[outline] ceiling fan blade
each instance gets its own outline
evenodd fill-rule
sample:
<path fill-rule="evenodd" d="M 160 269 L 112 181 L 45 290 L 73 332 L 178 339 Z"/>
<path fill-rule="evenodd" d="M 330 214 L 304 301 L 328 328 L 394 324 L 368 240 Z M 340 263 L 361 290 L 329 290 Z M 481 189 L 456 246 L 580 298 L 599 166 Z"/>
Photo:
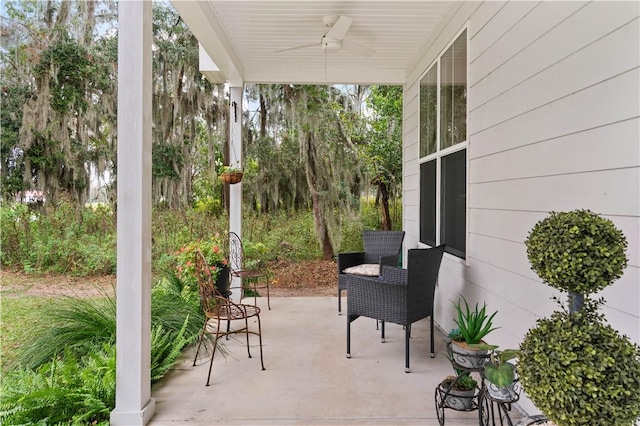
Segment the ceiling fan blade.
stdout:
<path fill-rule="evenodd" d="M 275 53 L 279 53 L 296 50 L 303 49 L 310 47 L 320 47 L 321 45 L 321 43 L 313 43 L 311 44 L 301 45 L 299 46 L 283 49 L 275 51 Z"/>
<path fill-rule="evenodd" d="M 371 56 L 376 52 L 373 50 L 357 43 L 347 40 L 342 40 L 342 48 L 346 51 L 359 55 L 369 57 Z"/>
<path fill-rule="evenodd" d="M 337 40 L 341 40 L 345 35 L 353 22 L 352 18 L 346 17 L 348 16 L 341 15 L 325 35 L 325 37 L 332 38 Z"/>

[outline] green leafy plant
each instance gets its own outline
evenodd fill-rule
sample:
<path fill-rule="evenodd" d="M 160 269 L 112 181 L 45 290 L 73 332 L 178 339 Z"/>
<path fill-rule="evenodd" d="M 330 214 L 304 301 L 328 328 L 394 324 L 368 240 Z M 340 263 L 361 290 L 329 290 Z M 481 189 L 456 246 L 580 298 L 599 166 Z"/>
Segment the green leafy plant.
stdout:
<path fill-rule="evenodd" d="M 601 290 L 620 277 L 627 264 L 626 249 L 627 243 L 623 233 L 614 226 L 613 222 L 588 210 L 575 210 L 567 212 L 551 212 L 548 217 L 538 222 L 531 230 L 525 242 L 527 249 L 527 255 L 533 270 L 544 282 L 557 289 L 578 294 L 594 293 Z"/>
<path fill-rule="evenodd" d="M 520 350 L 512 349 L 499 350 L 495 349 L 490 355 L 490 360 L 484 366 L 484 375 L 488 381 L 500 387 L 505 387 L 511 385 L 515 380 L 516 375 L 515 366 L 507 361 L 517 357 Z"/>
<path fill-rule="evenodd" d="M 520 346 L 521 353 L 518 368 L 519 379 L 532 402 L 550 419 L 560 426 L 588 425 L 593 426 L 629 426 L 639 417 L 640 409 L 640 348 L 631 342 L 627 336 L 620 336 L 617 331 L 604 322 L 603 317 L 595 311 L 597 304 L 589 299 L 581 311 L 570 313 L 566 311 L 556 311 L 550 317 L 538 320 L 536 326 L 528 331 Z"/>
<path fill-rule="evenodd" d="M 472 377 L 468 374 L 464 374 L 458 377 L 454 376 L 447 376 L 441 383 L 441 387 L 445 389 L 453 389 L 461 391 L 467 391 L 475 389 L 477 386 L 477 381 Z"/>
<path fill-rule="evenodd" d="M 463 335 L 459 328 L 454 328 L 449 332 L 447 337 L 452 341 L 461 342 L 465 340 Z"/>
<path fill-rule="evenodd" d="M 34 323 L 34 329 L 21 347 L 12 365 L 14 367 L 36 368 L 54 358 L 59 354 L 70 351 L 80 358 L 93 350 L 95 344 L 106 344 L 111 345 L 115 343 L 116 321 L 116 302 L 113 296 L 105 294 L 99 299 L 68 297 L 61 298 L 43 310 L 38 323 Z M 187 286 L 176 277 L 159 280 L 152 290 L 151 314 L 153 327 L 162 327 L 164 333 L 178 334 L 184 326 L 185 318 L 189 319 L 187 328 L 184 333 L 188 342 L 196 340 L 204 319 L 199 307 L 199 300 Z"/>
<path fill-rule="evenodd" d="M 4 375 L 0 389 L 0 423 L 8 425 L 32 424 L 106 424 L 115 404 L 115 298 L 106 295 L 100 300 L 74 298 L 70 297 L 59 300 L 46 314 L 41 315 L 38 332 L 26 341 L 13 367 Z M 151 315 L 152 319 L 151 338 L 151 381 L 157 381 L 171 368 L 186 346 L 195 341 L 201 329 L 204 319 L 200 311 L 199 301 L 184 283 L 173 275 L 159 281 L 152 289 Z"/>
<path fill-rule="evenodd" d="M 58 299 L 43 309 L 38 321 L 34 321 L 32 331 L 19 350 L 13 365 L 34 369 L 50 361 L 58 354 L 69 352 L 81 357 L 94 349 L 96 344 L 111 344 L 115 343 L 116 319 L 116 309 L 115 298 L 106 295 L 102 298 L 97 299 L 72 297 L 68 296 Z"/>
<path fill-rule="evenodd" d="M 472 312 L 464 296 L 460 296 L 458 302 L 454 304 L 458 317 L 453 319 L 457 325 L 466 343 L 470 345 L 480 343 L 485 336 L 497 328 L 492 328 L 492 321 L 497 313 L 497 311 L 489 316 L 486 311 L 486 303 L 480 310 L 477 302 Z M 464 308 L 461 306 L 464 301 Z"/>
<path fill-rule="evenodd" d="M 554 312 L 549 318 L 539 319 L 534 327 L 529 330 L 520 346 L 518 372 L 523 388 L 533 403 L 551 420 L 559 426 L 587 425 L 592 426 L 628 426 L 638 419 L 640 407 L 640 347 L 608 325 L 598 309 L 605 300 L 585 298 L 583 303 L 576 304 L 576 295 L 583 296 L 601 290 L 620 277 L 627 262 L 625 251 L 627 245 L 625 237 L 611 222 L 587 210 L 576 210 L 571 212 L 553 213 L 534 226 L 525 242 L 532 269 L 547 283 L 555 288 L 569 292 L 570 306 Z"/>
<path fill-rule="evenodd" d="M 68 349 L 59 357 L 33 370 L 27 369 L 18 369 L 10 371 L 4 375 L 0 395 L 0 423 L 5 425 L 42 424 L 108 424 L 109 414 L 115 405 L 115 347 L 108 345 L 94 345 L 87 355 L 79 358 Z"/>
<path fill-rule="evenodd" d="M 223 250 L 224 246 L 219 233 L 207 239 L 201 239 L 191 242 L 181 247 L 178 251 L 174 253 L 174 264 L 177 277 L 193 289 L 197 289 L 197 278 L 195 274 L 195 260 L 198 249 L 202 252 L 211 268 L 213 279 L 216 278 L 223 267 L 228 266 L 229 262 Z"/>
<path fill-rule="evenodd" d="M 228 166 L 222 166 L 220 169 L 220 174 L 227 173 L 237 173 L 242 172 L 242 169 L 240 167 L 236 166 L 226 165 Z"/>

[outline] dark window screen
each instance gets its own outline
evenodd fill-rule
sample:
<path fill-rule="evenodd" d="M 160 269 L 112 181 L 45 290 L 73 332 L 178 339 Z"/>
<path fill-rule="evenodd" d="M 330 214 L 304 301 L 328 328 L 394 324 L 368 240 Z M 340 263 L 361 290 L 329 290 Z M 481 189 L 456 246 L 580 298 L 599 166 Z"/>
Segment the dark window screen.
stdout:
<path fill-rule="evenodd" d="M 431 246 L 436 246 L 436 159 L 420 164 L 420 241 Z"/>
<path fill-rule="evenodd" d="M 442 182 L 441 192 L 440 243 L 446 243 L 446 251 L 456 256 L 464 259 L 465 255 L 466 243 L 465 239 L 466 233 L 466 150 L 461 150 L 441 158 L 441 164 Z"/>

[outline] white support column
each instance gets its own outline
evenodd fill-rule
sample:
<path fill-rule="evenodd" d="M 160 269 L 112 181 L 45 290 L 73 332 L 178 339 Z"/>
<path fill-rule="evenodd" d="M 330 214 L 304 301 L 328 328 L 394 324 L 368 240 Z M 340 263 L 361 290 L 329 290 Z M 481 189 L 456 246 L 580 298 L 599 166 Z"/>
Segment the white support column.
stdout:
<path fill-rule="evenodd" d="M 152 3 L 148 1 L 120 1 L 118 5 L 118 130 L 117 215 L 117 268 L 116 405 L 110 416 L 110 425 L 146 425 L 155 412 L 155 401 L 151 397 L 150 372 L 151 286 L 151 179 L 152 35 Z"/>
<path fill-rule="evenodd" d="M 243 162 L 242 141 L 242 100 L 243 86 L 230 86 L 230 89 L 230 153 L 230 165 L 235 166 L 242 167 Z M 230 231 L 234 232 L 242 239 L 242 182 L 236 184 L 230 185 L 229 222 Z M 232 287 L 239 287 L 242 282 L 232 282 Z M 240 297 L 239 292 L 231 297 L 235 299 Z M 238 269 L 239 265 L 232 265 L 234 267 Z M 233 279 L 240 281 L 237 277 Z"/>

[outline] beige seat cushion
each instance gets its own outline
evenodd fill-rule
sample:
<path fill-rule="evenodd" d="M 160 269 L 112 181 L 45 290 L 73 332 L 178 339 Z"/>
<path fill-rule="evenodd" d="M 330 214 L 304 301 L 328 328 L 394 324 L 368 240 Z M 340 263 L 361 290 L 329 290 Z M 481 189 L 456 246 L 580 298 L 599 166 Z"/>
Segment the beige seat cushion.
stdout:
<path fill-rule="evenodd" d="M 363 264 L 343 269 L 343 273 L 350 274 L 366 276 L 379 276 L 380 268 L 379 264 Z"/>

